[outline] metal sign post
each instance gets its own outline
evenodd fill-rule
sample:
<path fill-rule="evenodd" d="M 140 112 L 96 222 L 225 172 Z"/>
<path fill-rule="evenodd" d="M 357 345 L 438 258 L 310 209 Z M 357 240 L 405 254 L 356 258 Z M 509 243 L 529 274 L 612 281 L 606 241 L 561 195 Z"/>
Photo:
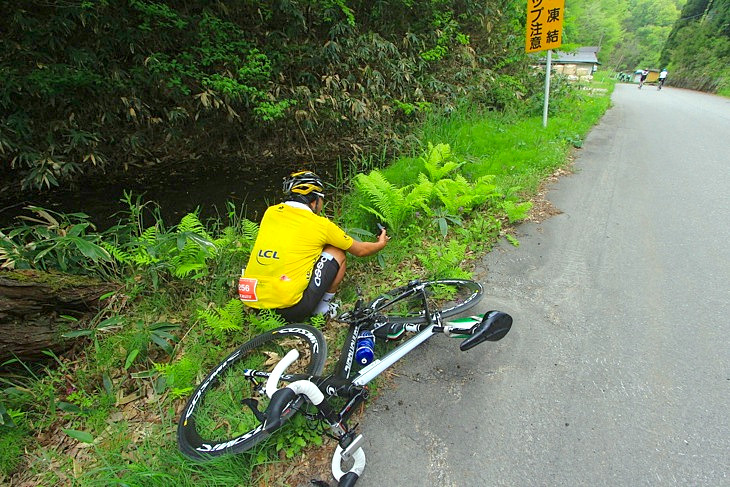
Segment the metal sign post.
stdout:
<path fill-rule="evenodd" d="M 547 53 L 546 69 L 545 84 L 544 105 L 543 114 L 543 127 L 547 126 L 548 111 L 549 103 L 549 98 L 551 71 L 551 56 L 552 50 L 548 50 Z"/>
<path fill-rule="evenodd" d="M 551 65 L 551 57 L 552 49 L 559 48 L 562 44 L 562 29 L 564 13 L 564 0 L 527 0 L 527 10 L 525 49 L 527 53 L 547 50 L 545 94 L 543 117 L 543 127 L 547 127 Z"/>

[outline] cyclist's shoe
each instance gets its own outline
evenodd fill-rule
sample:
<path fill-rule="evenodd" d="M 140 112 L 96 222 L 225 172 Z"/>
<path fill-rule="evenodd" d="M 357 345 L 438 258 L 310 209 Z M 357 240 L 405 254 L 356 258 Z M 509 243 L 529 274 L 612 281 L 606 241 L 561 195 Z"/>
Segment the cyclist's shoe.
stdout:
<path fill-rule="evenodd" d="M 332 301 L 324 301 L 320 302 L 316 308 L 312 313 L 313 316 L 317 315 L 322 316 L 326 322 L 336 318 L 339 313 L 340 301 L 330 300 Z"/>
<path fill-rule="evenodd" d="M 327 312 L 325 315 L 330 319 L 334 319 L 338 316 L 339 312 L 340 302 L 338 301 L 332 301 L 329 303 L 329 307 Z"/>
<path fill-rule="evenodd" d="M 336 319 L 339 314 L 340 302 L 332 300 L 328 304 L 328 309 L 321 314 L 327 321 Z"/>

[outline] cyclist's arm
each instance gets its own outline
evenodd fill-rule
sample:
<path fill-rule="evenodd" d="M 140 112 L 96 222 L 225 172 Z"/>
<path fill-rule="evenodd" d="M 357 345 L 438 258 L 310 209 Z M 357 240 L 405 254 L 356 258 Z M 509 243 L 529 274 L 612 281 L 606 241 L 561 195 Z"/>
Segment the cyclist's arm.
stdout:
<path fill-rule="evenodd" d="M 360 257 L 369 256 L 374 254 L 383 249 L 386 245 L 389 238 L 386 234 L 386 230 L 383 228 L 376 242 L 361 242 L 354 240 L 351 246 L 346 251 L 355 256 Z"/>

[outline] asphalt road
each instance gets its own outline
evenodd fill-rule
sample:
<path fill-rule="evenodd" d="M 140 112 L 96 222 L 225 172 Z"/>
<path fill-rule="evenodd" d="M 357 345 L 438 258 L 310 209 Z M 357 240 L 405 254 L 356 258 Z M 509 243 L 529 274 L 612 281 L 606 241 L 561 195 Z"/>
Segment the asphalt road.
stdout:
<path fill-rule="evenodd" d="M 502 342 L 484 344 L 468 352 L 459 352 L 457 342 L 437 336 L 403 361 L 392 389 L 384 390 L 367 411 L 360 428 L 366 438 L 367 467 L 357 486 L 591 486 L 730 485 L 730 164 L 730 100 L 685 90 L 617 85 L 612 107 L 589 135 L 575 162 L 575 173 L 556 182 L 547 196 L 562 213 L 538 224 L 523 224 L 518 228 L 519 248 L 504 243 L 485 258 L 476 277 L 486 285 L 487 295 L 479 311 L 497 308 L 512 313 L 516 325 Z"/>

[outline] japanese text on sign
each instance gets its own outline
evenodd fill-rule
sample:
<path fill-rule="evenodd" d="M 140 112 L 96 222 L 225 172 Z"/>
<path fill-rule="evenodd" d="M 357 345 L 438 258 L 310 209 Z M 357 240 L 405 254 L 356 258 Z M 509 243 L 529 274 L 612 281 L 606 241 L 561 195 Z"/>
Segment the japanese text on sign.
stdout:
<path fill-rule="evenodd" d="M 527 7 L 526 34 L 526 52 L 533 52 L 551 49 L 555 49 L 561 46 L 562 42 L 562 29 L 564 13 L 564 0 L 527 0 Z"/>

